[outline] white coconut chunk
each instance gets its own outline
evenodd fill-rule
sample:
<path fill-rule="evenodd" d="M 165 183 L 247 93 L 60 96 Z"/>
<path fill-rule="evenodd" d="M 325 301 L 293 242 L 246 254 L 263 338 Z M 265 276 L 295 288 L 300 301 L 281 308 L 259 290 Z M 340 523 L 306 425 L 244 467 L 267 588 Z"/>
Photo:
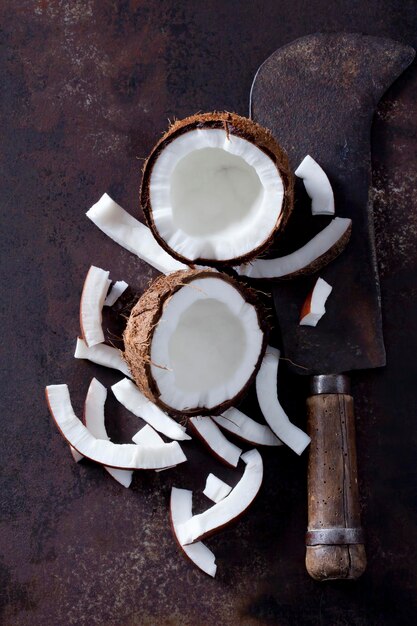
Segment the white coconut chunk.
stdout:
<path fill-rule="evenodd" d="M 148 424 L 147 424 L 139 430 L 132 438 L 132 441 L 138 445 L 157 445 L 164 442 L 158 433 Z M 175 466 L 168 467 L 154 470 L 157 472 L 166 471 L 164 470 L 170 469 Z"/>
<path fill-rule="evenodd" d="M 91 266 L 88 272 L 84 284 L 80 304 L 80 322 L 83 338 L 88 348 L 105 341 L 104 334 L 102 328 L 102 309 L 109 285 L 109 272 L 95 266 Z"/>
<path fill-rule="evenodd" d="M 188 521 L 192 516 L 192 491 L 178 488 L 172 486 L 170 505 L 170 509 L 172 528 L 176 539 L 181 549 L 191 561 L 205 573 L 213 577 L 215 576 L 217 567 L 215 561 L 215 555 L 201 542 L 197 542 L 192 545 L 182 546 L 178 538 L 178 526 Z"/>
<path fill-rule="evenodd" d="M 282 179 L 273 160 L 253 143 L 236 135 L 228 134 L 224 129 L 198 129 L 187 132 L 171 141 L 159 155 L 153 167 L 150 180 L 150 201 L 155 229 L 171 249 L 188 259 L 206 258 L 221 261 L 245 255 L 264 243 L 274 230 L 282 210 L 284 191 Z"/>
<path fill-rule="evenodd" d="M 256 496 L 262 483 L 263 473 L 263 465 L 261 456 L 257 450 L 253 449 L 243 454 L 240 458 L 246 463 L 246 467 L 243 476 L 227 497 L 222 500 L 204 512 L 194 516 L 188 521 L 178 526 L 178 536 L 181 544 L 184 545 L 192 543 L 205 537 L 235 520 L 246 511 Z"/>
<path fill-rule="evenodd" d="M 77 463 L 83 459 L 84 457 L 71 446 L 70 447 L 70 451 L 75 462 Z"/>
<path fill-rule="evenodd" d="M 332 290 L 332 286 L 327 283 L 324 279 L 318 278 L 314 287 L 303 306 L 301 314 L 300 325 L 306 325 L 315 327 L 320 319 L 322 318 L 326 311 L 325 304 Z"/>
<path fill-rule="evenodd" d="M 253 278 L 262 279 L 268 279 L 281 278 L 301 271 L 308 268 L 308 266 L 331 250 L 347 232 L 351 226 L 352 220 L 348 218 L 343 218 L 335 217 L 330 224 L 321 231 L 306 244 L 302 247 L 291 254 L 273 259 L 258 259 L 250 264 L 244 264 L 235 268 L 238 274 Z"/>
<path fill-rule="evenodd" d="M 186 458 L 177 441 L 153 446 L 138 446 L 134 444 L 117 444 L 94 437 L 84 425 L 76 416 L 72 407 L 68 388 L 66 384 L 46 386 L 46 397 L 51 414 L 61 434 L 72 447 L 85 457 L 100 464 L 111 467 L 123 469 L 151 469 L 164 468 L 184 462 Z"/>
<path fill-rule="evenodd" d="M 243 440 L 255 445 L 276 446 L 282 445 L 282 442 L 278 439 L 267 425 L 257 422 L 236 408 L 231 407 L 218 416 L 212 416 L 212 418 L 219 426 Z"/>
<path fill-rule="evenodd" d="M 131 376 L 128 366 L 121 356 L 120 351 L 113 347 L 105 344 L 98 344 L 89 348 L 81 338 L 77 338 L 76 348 L 74 356 L 79 359 L 85 359 L 100 365 L 119 370 L 127 376 Z"/>
<path fill-rule="evenodd" d="M 124 280 L 120 281 L 116 281 L 113 286 L 111 290 L 107 296 L 104 301 L 104 306 L 113 306 L 115 303 L 125 291 L 128 287 L 128 284 Z"/>
<path fill-rule="evenodd" d="M 268 346 L 268 347 L 256 379 L 256 389 L 259 405 L 264 416 L 271 429 L 280 439 L 284 443 L 300 456 L 310 442 L 310 437 L 302 430 L 290 422 L 288 417 L 281 406 L 278 399 L 277 392 L 277 385 L 278 369 L 280 354 L 279 350 Z"/>
<path fill-rule="evenodd" d="M 229 485 L 214 475 L 215 474 L 210 473 L 207 478 L 205 487 L 203 491 L 204 495 L 215 503 L 219 502 L 229 495 L 232 489 Z"/>
<path fill-rule="evenodd" d="M 181 425 L 173 419 L 167 415 L 159 408 L 144 396 L 133 382 L 125 378 L 112 386 L 112 390 L 118 401 L 136 416 L 141 418 L 150 425 L 157 431 L 172 439 L 179 440 L 188 440 L 192 438 L 185 432 L 185 427 Z"/>
<path fill-rule="evenodd" d="M 105 193 L 96 204 L 92 206 L 86 214 L 89 219 L 114 241 L 151 265 L 161 272 L 167 274 L 182 269 L 187 269 L 186 265 L 175 260 L 157 243 L 149 228 L 144 225 L 133 217 Z"/>
<path fill-rule="evenodd" d="M 237 466 L 242 450 L 226 438 L 219 428 L 210 417 L 203 417 L 199 416 L 189 418 L 189 424 L 192 429 L 215 456 L 225 463 L 233 467 Z"/>
<path fill-rule="evenodd" d="M 174 293 L 164 307 L 161 317 L 153 334 L 151 349 L 151 373 L 158 387 L 161 402 L 179 411 L 192 407 L 204 407 L 209 409 L 235 397 L 245 386 L 256 368 L 263 345 L 263 333 L 260 327 L 257 312 L 254 306 L 246 301 L 240 292 L 227 281 L 216 277 L 207 277 L 192 281 Z"/>
<path fill-rule="evenodd" d="M 84 408 L 84 417 L 85 425 L 92 435 L 98 439 L 109 441 L 109 439 L 105 425 L 105 414 L 104 409 L 107 396 L 107 389 L 97 379 L 93 378 L 87 392 Z M 128 489 L 132 481 L 133 470 L 123 470 L 105 466 L 106 470 L 114 479 Z"/>
<path fill-rule="evenodd" d="M 295 175 L 302 179 L 307 193 L 312 200 L 311 209 L 313 215 L 334 215 L 335 211 L 333 191 L 329 180 L 326 174 L 319 164 L 308 154 L 303 160 L 295 171 Z"/>

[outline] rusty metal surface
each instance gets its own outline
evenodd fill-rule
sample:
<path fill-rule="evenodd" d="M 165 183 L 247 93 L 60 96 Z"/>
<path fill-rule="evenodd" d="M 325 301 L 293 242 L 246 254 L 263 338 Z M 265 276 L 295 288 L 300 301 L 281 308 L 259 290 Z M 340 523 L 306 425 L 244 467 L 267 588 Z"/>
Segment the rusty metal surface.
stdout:
<path fill-rule="evenodd" d="M 251 92 L 251 116 L 258 122 L 269 128 L 287 152 L 294 171 L 307 153 L 324 168 L 331 181 L 335 196 L 336 216 L 352 218 L 352 236 L 346 249 L 336 260 L 318 273 L 334 288 L 326 306 L 327 314 L 315 329 L 299 325 L 301 307 L 318 276 L 280 283 L 273 288 L 274 301 L 286 356 L 304 368 L 293 368 L 304 374 L 330 374 L 385 365 L 385 350 L 383 342 L 379 283 L 375 250 L 372 199 L 368 198 L 371 181 L 371 127 L 375 109 L 382 95 L 412 61 L 415 55 L 414 49 L 392 40 L 354 34 L 336 34 L 320 33 L 301 38 L 274 52 L 262 65 L 256 75 Z M 324 227 L 331 220 L 311 215 L 311 202 L 304 190 L 302 180 L 297 180 L 296 203 L 291 227 L 284 244 L 296 250 Z"/>
<path fill-rule="evenodd" d="M 416 122 L 417 74 L 414 65 L 387 94 L 378 109 L 373 131 L 374 204 L 388 364 L 383 370 L 357 375 L 352 382 L 356 401 L 361 490 L 369 558 L 368 572 L 356 585 L 316 585 L 305 572 L 303 540 L 306 522 L 305 460 L 284 449 L 264 452 L 265 482 L 255 504 L 238 525 L 207 541 L 219 560 L 218 578 L 210 580 L 182 559 L 170 534 L 167 506 L 171 484 L 201 490 L 209 470 L 233 484 L 238 473 L 219 466 L 196 444 L 187 444 L 189 467 L 162 474 L 136 473 L 132 489 L 126 491 L 94 464 L 75 465 L 45 410 L 43 388 L 46 383 L 68 382 L 78 411 L 92 375 L 108 385 L 118 379 L 117 374 L 72 359 L 81 284 L 90 262 L 106 268 L 140 292 L 154 272 L 101 234 L 83 215 L 105 190 L 130 211 L 136 211 L 141 163 L 169 118 L 217 108 L 247 113 L 247 99 L 255 68 L 277 48 L 298 37 L 319 30 L 359 30 L 416 45 L 416 2 L 374 1 L 360 4 L 305 2 L 225 3 L 162 2 L 26 1 L 1 5 L 3 122 L 2 127 L 2 373 L 0 527 L 0 573 L 1 623 L 10 626 L 73 624 L 117 626 L 181 624 L 264 625 L 377 625 L 412 624 L 416 613 L 415 417 L 416 343 Z M 294 421 L 303 426 L 306 381 L 282 368 L 281 400 Z M 113 439 L 126 441 L 138 427 L 138 420 L 121 409 L 109 393 L 107 423 Z M 260 416 L 252 395 L 245 406 Z M 205 505 L 202 497 L 196 497 L 196 507 Z"/>

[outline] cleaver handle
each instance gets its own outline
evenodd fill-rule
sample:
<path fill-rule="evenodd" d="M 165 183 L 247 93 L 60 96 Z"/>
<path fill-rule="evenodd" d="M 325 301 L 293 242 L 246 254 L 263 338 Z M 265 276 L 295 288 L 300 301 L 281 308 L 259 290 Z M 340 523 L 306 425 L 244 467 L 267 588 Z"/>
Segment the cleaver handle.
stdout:
<path fill-rule="evenodd" d="M 308 529 L 306 535 L 306 569 L 315 580 L 358 579 L 366 568 L 366 555 L 360 519 L 359 490 L 358 490 L 354 408 L 349 379 L 347 375 L 323 375 L 311 377 L 311 395 L 307 399 L 308 432 L 311 438 L 308 467 Z"/>

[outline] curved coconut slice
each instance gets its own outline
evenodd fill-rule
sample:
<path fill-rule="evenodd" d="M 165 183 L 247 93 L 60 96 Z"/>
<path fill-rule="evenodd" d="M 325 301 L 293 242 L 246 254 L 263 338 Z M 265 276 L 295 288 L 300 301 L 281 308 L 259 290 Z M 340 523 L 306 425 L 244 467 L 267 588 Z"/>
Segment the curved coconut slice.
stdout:
<path fill-rule="evenodd" d="M 67 385 L 51 385 L 46 388 L 46 398 L 52 416 L 61 434 L 72 447 L 85 457 L 100 464 L 111 467 L 123 469 L 152 469 L 163 468 L 181 463 L 187 460 L 177 441 L 157 446 L 138 446 L 134 444 L 115 444 L 111 442 L 95 438 L 76 416 L 73 410 Z"/>
<path fill-rule="evenodd" d="M 232 407 L 225 411 L 222 415 L 216 416 L 212 416 L 212 419 L 221 427 L 225 430 L 233 434 L 244 441 L 257 445 L 274 446 L 282 445 L 282 443 L 273 433 L 267 425 L 261 424 L 252 419 L 236 408 Z"/>
<path fill-rule="evenodd" d="M 235 268 L 239 275 L 243 275 L 251 278 L 260 279 L 294 278 L 298 275 L 304 275 L 313 273 L 319 270 L 337 257 L 346 246 L 350 238 L 352 221 L 348 218 L 342 218 L 336 217 L 331 223 L 300 249 L 288 255 L 273 259 L 259 259 L 250 264 L 246 264 Z"/>
<path fill-rule="evenodd" d="M 104 306 L 113 306 L 115 303 L 125 291 L 128 287 L 128 284 L 124 281 L 116 281 L 104 301 Z"/>
<path fill-rule="evenodd" d="M 141 189 L 141 202 L 147 222 L 160 245 L 174 257 L 186 263 L 209 265 L 235 264 L 253 258 L 269 246 L 277 230 L 282 228 L 292 208 L 293 196 L 293 179 L 286 154 L 268 131 L 251 120 L 229 113 L 208 113 L 193 116 L 174 123 L 157 144 L 145 164 Z"/>
<path fill-rule="evenodd" d="M 141 418 L 159 432 L 172 439 L 179 440 L 188 440 L 192 438 L 185 433 L 185 428 L 179 424 L 146 398 L 139 390 L 133 382 L 125 378 L 120 381 L 111 387 L 114 394 L 117 399 L 122 405 L 136 416 Z"/>
<path fill-rule="evenodd" d="M 138 445 L 158 445 L 164 442 L 158 433 L 148 424 L 147 424 L 139 430 L 132 438 L 132 441 Z M 162 468 L 154 470 L 157 472 L 165 471 L 166 470 L 176 466 L 172 466 L 170 467 Z"/>
<path fill-rule="evenodd" d="M 147 227 L 134 218 L 115 202 L 105 193 L 96 204 L 90 208 L 86 215 L 96 226 L 117 243 L 154 267 L 161 272 L 166 274 L 186 267 L 167 254 L 158 244 Z"/>
<path fill-rule="evenodd" d="M 325 280 L 318 278 L 314 287 L 308 296 L 302 308 L 300 319 L 300 325 L 307 325 L 315 327 L 326 311 L 325 304 L 333 288 Z"/>
<path fill-rule="evenodd" d="M 107 389 L 97 379 L 93 378 L 87 392 L 84 408 L 84 417 L 85 425 L 92 435 L 98 439 L 109 441 L 110 439 L 108 436 L 105 425 L 105 416 L 104 409 L 107 396 Z M 123 470 L 105 466 L 105 468 L 114 479 L 128 489 L 132 481 L 133 470 Z"/>
<path fill-rule="evenodd" d="M 109 272 L 95 266 L 91 266 L 88 272 L 84 284 L 80 304 L 80 323 L 82 335 L 85 342 L 88 347 L 104 342 L 104 334 L 102 328 L 102 309 L 110 283 L 109 278 Z"/>
<path fill-rule="evenodd" d="M 200 416 L 196 417 L 191 417 L 188 422 L 190 428 L 206 446 L 217 459 L 232 467 L 236 467 L 238 463 L 242 450 L 228 440 L 223 434 L 217 425 L 213 422 L 211 418 L 207 416 Z"/>
<path fill-rule="evenodd" d="M 214 475 L 215 474 L 210 473 L 207 478 L 205 487 L 203 493 L 206 497 L 216 503 L 221 501 L 227 496 L 228 496 L 232 489 L 229 485 Z"/>
<path fill-rule="evenodd" d="M 244 393 L 256 374 L 265 346 L 265 323 L 254 294 L 227 275 L 207 270 L 190 270 L 157 279 L 143 295 L 132 310 L 124 335 L 125 351 L 124 355 L 139 389 L 152 401 L 171 414 L 180 416 L 216 414 L 235 403 Z"/>
<path fill-rule="evenodd" d="M 215 576 L 217 567 L 215 563 L 215 556 L 203 543 L 199 542 L 186 546 L 181 545 L 178 536 L 177 529 L 179 525 L 184 523 L 192 517 L 192 491 L 172 487 L 171 493 L 170 508 L 171 525 L 178 544 L 187 557 L 204 572 L 213 577 Z"/>
<path fill-rule="evenodd" d="M 98 344 L 89 348 L 82 339 L 77 338 L 76 348 L 74 356 L 79 359 L 85 359 L 100 365 L 110 368 L 117 369 L 127 376 L 131 377 L 131 374 L 127 365 L 121 355 L 120 351 L 113 347 L 105 344 Z"/>
<path fill-rule="evenodd" d="M 303 180 L 304 185 L 307 192 L 312 201 L 311 210 L 313 215 L 334 215 L 335 211 L 334 202 L 334 194 L 329 180 L 326 174 L 319 164 L 308 154 L 303 160 L 295 171 L 295 175 Z"/>
<path fill-rule="evenodd" d="M 178 526 L 178 535 L 181 544 L 185 545 L 199 540 L 213 533 L 241 516 L 251 504 L 256 496 L 262 483 L 263 471 L 263 465 L 261 456 L 257 450 L 253 449 L 243 454 L 240 458 L 246 463 L 246 467 L 243 476 L 227 497 L 204 512 L 194 516 L 188 521 Z"/>
<path fill-rule="evenodd" d="M 268 347 L 256 380 L 256 389 L 259 405 L 264 416 L 267 422 L 273 431 L 280 439 L 284 443 L 300 456 L 310 442 L 310 437 L 299 428 L 290 422 L 286 414 L 280 404 L 277 395 L 277 381 L 280 352 L 276 349 L 269 346 Z"/>

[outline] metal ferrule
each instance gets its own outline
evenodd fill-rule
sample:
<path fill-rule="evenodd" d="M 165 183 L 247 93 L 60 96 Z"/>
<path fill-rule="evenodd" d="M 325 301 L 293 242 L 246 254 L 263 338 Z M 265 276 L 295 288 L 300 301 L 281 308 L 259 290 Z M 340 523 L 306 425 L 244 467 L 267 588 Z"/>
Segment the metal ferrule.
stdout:
<path fill-rule="evenodd" d="M 348 376 L 344 374 L 337 374 L 335 375 L 315 375 L 310 378 L 310 392 L 312 395 L 331 394 L 345 394 L 350 395 L 350 380 Z"/>

